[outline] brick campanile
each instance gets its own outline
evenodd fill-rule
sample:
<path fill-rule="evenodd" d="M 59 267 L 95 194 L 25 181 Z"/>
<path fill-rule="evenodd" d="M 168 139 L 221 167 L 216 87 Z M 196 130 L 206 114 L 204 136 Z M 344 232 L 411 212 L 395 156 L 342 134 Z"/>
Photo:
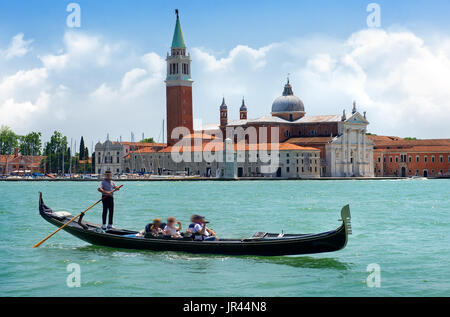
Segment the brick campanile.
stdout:
<path fill-rule="evenodd" d="M 168 54 L 166 59 L 167 65 L 166 90 L 167 135 L 168 145 L 173 145 L 179 140 L 180 136 L 175 136 L 172 139 L 172 130 L 178 127 L 185 127 L 193 134 L 193 116 L 192 93 L 191 64 L 190 54 L 186 55 L 186 47 L 181 29 L 180 21 L 178 11 L 176 9 L 176 24 L 171 49 L 170 55 Z"/>

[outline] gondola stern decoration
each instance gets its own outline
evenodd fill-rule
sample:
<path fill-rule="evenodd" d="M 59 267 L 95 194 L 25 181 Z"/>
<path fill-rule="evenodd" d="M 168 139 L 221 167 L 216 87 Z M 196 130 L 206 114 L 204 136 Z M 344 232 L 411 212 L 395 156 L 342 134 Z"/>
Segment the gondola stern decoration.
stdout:
<path fill-rule="evenodd" d="M 347 234 L 351 235 L 352 234 L 351 215 L 350 211 L 350 207 L 351 206 L 347 205 L 343 207 L 341 211 L 341 218 L 340 220 L 344 222 L 345 227 Z"/>

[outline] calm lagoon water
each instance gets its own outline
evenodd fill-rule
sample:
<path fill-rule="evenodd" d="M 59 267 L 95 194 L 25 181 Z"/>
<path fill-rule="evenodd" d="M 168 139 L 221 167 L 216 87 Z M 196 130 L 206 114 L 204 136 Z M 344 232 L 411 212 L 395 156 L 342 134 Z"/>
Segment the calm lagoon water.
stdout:
<path fill-rule="evenodd" d="M 213 182 L 122 182 L 126 185 L 116 196 L 115 226 L 138 230 L 155 217 L 177 216 L 186 225 L 191 214 L 198 213 L 207 216 L 211 221 L 211 226 L 221 237 L 247 237 L 258 231 L 312 233 L 327 231 L 339 227 L 340 208 L 347 203 L 351 205 L 353 233 L 345 250 L 333 253 L 292 257 L 240 257 L 193 255 L 181 253 L 124 250 L 92 246 L 64 232 L 59 233 L 37 249 L 32 249 L 32 245 L 56 229 L 38 216 L 38 191 L 43 191 L 45 203 L 55 210 L 65 210 L 77 214 L 98 199 L 97 182 L 0 182 L 0 296 L 450 296 L 450 180 L 400 180 L 350 181 L 265 181 Z M 81 266 L 81 288 L 69 288 L 66 283 L 67 265 L 75 262 Z M 377 263 L 381 269 L 381 288 L 371 288 L 366 283 L 367 265 Z M 88 212 L 85 219 L 94 222 L 101 222 L 101 206 Z M 194 282 L 203 286 L 192 288 Z"/>

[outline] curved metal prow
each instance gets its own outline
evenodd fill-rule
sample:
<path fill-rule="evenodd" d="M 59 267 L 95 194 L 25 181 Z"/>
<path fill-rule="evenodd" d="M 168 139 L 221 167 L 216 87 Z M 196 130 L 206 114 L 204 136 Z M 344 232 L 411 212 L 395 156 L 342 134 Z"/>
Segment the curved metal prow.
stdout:
<path fill-rule="evenodd" d="M 44 205 L 43 199 L 42 196 L 42 192 L 39 192 L 39 209 L 41 212 Z"/>
<path fill-rule="evenodd" d="M 347 205 L 343 207 L 341 211 L 341 218 L 340 220 L 344 222 L 345 228 L 347 232 L 347 234 L 352 234 L 351 217 L 350 209 L 349 205 Z"/>

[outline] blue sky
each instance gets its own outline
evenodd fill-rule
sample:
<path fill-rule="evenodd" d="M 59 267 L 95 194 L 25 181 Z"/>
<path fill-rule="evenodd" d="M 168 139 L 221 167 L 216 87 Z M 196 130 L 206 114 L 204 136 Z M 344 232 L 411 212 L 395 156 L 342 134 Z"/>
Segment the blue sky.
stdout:
<path fill-rule="evenodd" d="M 94 0 L 80 0 L 75 2 L 81 5 L 82 11 L 82 29 L 89 32 L 100 33 L 111 39 L 125 39 L 133 42 L 139 49 L 165 52 L 170 42 L 174 12 L 174 8 L 179 8 L 186 40 L 191 47 L 209 47 L 220 52 L 243 43 L 252 47 L 258 47 L 272 42 L 281 41 L 307 34 L 322 33 L 334 37 L 346 37 L 353 32 L 366 27 L 367 5 L 373 1 L 350 0 L 344 1 L 333 0 L 303 1 L 274 1 L 262 0 L 252 1 L 220 0 L 210 1 L 202 0 L 180 1 L 116 0 L 105 1 Z M 23 32 L 33 38 L 44 47 L 52 46 L 65 33 L 66 5 L 73 1 L 49 0 L 7 1 L 1 0 L 0 21 L 0 40 L 4 43 L 17 32 Z M 382 8 L 382 24 L 388 26 L 397 25 L 408 28 L 419 34 L 431 31 L 450 32 L 450 2 L 445 0 L 391 1 L 376 1 Z"/>
<path fill-rule="evenodd" d="M 0 123 L 11 126 L 20 133 L 32 130 L 41 130 L 46 138 L 56 128 L 75 140 L 80 138 L 79 122 L 84 122 L 87 128 L 82 132 L 89 141 L 103 140 L 108 132 L 114 138 L 122 137 L 129 139 L 130 132 L 158 137 L 165 107 L 164 84 L 165 71 L 164 59 L 170 45 L 175 21 L 174 9 L 179 8 L 184 37 L 193 60 L 192 68 L 194 83 L 194 116 L 205 124 L 218 122 L 217 108 L 224 94 L 232 111 L 231 118 L 236 117 L 241 98 L 245 95 L 249 109 L 249 118 L 269 114 L 272 101 L 281 93 L 287 72 L 291 74 L 294 91 L 304 102 L 308 114 L 336 114 L 349 107 L 355 98 L 368 113 L 371 132 L 390 135 L 426 137 L 450 137 L 447 121 L 450 108 L 446 86 L 450 73 L 450 32 L 450 1 L 376 1 L 381 7 L 381 28 L 368 30 L 366 6 L 373 1 L 208 1 L 82 0 L 76 1 L 81 7 L 81 29 L 69 29 L 66 25 L 66 7 L 71 1 L 42 0 L 12 1 L 0 0 L 0 119 Z M 107 122 L 98 124 L 103 112 L 109 113 Z M 17 46 L 23 50 L 12 55 L 7 53 Z M 96 119 L 86 119 L 89 113 Z"/>

